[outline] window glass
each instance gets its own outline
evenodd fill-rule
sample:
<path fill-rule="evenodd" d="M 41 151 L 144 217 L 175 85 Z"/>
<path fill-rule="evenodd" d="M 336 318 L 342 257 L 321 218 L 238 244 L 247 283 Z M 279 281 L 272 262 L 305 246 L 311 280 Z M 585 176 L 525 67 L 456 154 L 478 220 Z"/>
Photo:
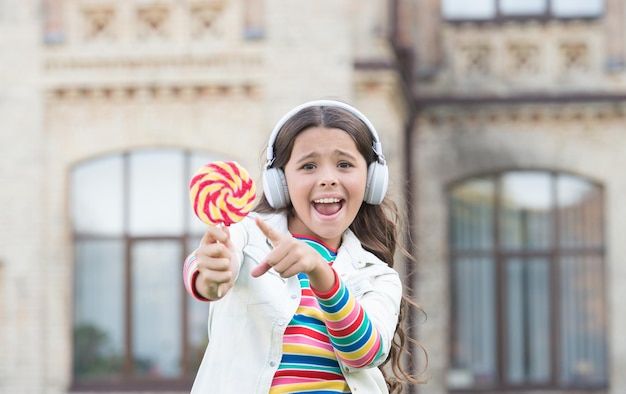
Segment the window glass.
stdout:
<path fill-rule="evenodd" d="M 182 335 L 180 311 L 182 303 L 181 280 L 181 252 L 180 243 L 163 241 L 144 241 L 132 243 L 132 305 L 133 327 L 133 352 L 136 375 L 147 375 L 151 377 L 174 377 L 180 375 L 182 363 L 182 348 L 180 339 Z"/>
<path fill-rule="evenodd" d="M 121 155 L 114 155 L 82 163 L 73 169 L 71 178 L 72 192 L 72 219 L 75 232 L 99 234 L 120 234 L 123 230 L 123 161 Z"/>
<path fill-rule="evenodd" d="M 601 258 L 596 256 L 565 256 L 561 258 L 559 267 L 562 273 L 560 282 L 562 305 L 559 316 L 562 329 L 560 362 L 560 381 L 567 385 L 594 385 L 606 383 L 608 374 L 606 332 L 606 313 L 603 292 L 604 288 L 603 281 L 604 271 L 597 268 L 602 266 Z"/>
<path fill-rule="evenodd" d="M 543 14 L 547 12 L 547 0 L 500 0 L 500 10 L 503 15 L 532 15 Z"/>
<path fill-rule="evenodd" d="M 603 0 L 552 0 L 553 14 L 558 17 L 600 16 L 604 11 L 604 4 Z"/>
<path fill-rule="evenodd" d="M 208 342 L 207 330 L 208 318 L 209 304 L 200 302 L 188 295 L 188 311 L 188 344 L 189 348 L 188 353 L 188 370 L 192 371 L 196 371 L 199 366 Z M 190 239 L 188 246 L 187 255 L 197 248 L 202 238 L 198 237 Z"/>
<path fill-rule="evenodd" d="M 452 215 L 454 220 L 451 224 L 451 229 L 452 245 L 457 249 L 479 249 L 483 248 L 488 249 L 492 247 L 493 243 L 493 219 L 494 193 L 494 183 L 492 179 L 478 179 L 466 182 L 454 188 L 450 195 Z"/>
<path fill-rule="evenodd" d="M 153 150 L 146 150 L 132 153 L 129 158 L 129 180 L 130 214 L 129 230 L 130 234 L 136 236 L 172 234 L 182 234 L 184 230 L 184 218 L 183 211 L 188 204 L 188 181 L 185 177 L 184 159 L 179 151 Z"/>
<path fill-rule="evenodd" d="M 445 19 L 489 19 L 495 17 L 495 5 L 494 0 L 474 0 L 470 1 L 464 0 L 442 0 L 442 13 Z"/>
<path fill-rule="evenodd" d="M 552 208 L 553 204 L 551 175 L 547 173 L 533 172 L 516 172 L 504 175 L 502 179 L 502 196 L 500 201 L 502 213 L 501 218 L 501 234 L 504 247 L 515 249 L 544 249 L 550 247 L 552 234 Z"/>
<path fill-rule="evenodd" d="M 603 238 L 603 207 L 601 190 L 596 187 L 591 183 L 583 179 L 568 175 L 560 175 L 557 182 L 557 187 L 559 222 L 561 230 L 560 241 L 562 247 L 600 246 Z"/>
<path fill-rule="evenodd" d="M 495 280 L 494 261 L 488 258 L 458 258 L 453 262 L 454 310 L 454 317 L 455 325 L 453 335 L 453 367 L 456 378 L 463 377 L 459 385 L 479 386 L 490 385 L 495 382 L 496 368 L 496 337 L 495 290 L 494 286 Z"/>
<path fill-rule="evenodd" d="M 599 17 L 604 13 L 604 0 L 474 0 L 470 1 L 464 0 L 441 0 L 441 10 L 443 18 L 449 20 L 487 20 L 502 17 L 511 17 L 520 16 L 535 17 L 545 15 L 556 18 Z"/>
<path fill-rule="evenodd" d="M 510 384 L 519 384 L 530 382 L 535 384 L 546 383 L 550 380 L 551 359 L 550 348 L 550 282 L 549 261 L 544 258 L 511 258 L 506 263 L 506 310 L 507 360 L 507 378 Z"/>
<path fill-rule="evenodd" d="M 124 274 L 124 245 L 120 240 L 108 241 L 104 240 L 92 241 L 86 240 L 75 242 L 74 298 L 75 300 L 73 322 L 74 344 L 74 376 L 84 380 L 106 378 L 114 378 L 122 374 L 125 336 L 124 331 L 124 303 L 125 297 Z"/>

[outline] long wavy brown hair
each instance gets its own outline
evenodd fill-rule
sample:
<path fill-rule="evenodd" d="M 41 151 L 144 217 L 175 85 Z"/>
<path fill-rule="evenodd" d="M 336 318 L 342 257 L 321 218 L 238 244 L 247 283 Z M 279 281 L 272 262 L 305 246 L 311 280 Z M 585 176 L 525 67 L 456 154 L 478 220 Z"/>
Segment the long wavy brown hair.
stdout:
<path fill-rule="evenodd" d="M 306 107 L 295 114 L 284 123 L 273 145 L 275 156 L 272 168 L 284 168 L 290 158 L 294 142 L 299 133 L 311 127 L 337 128 L 345 131 L 353 138 L 359 151 L 365 159 L 368 165 L 378 159 L 372 148 L 374 139 L 365 123 L 351 113 L 343 109 L 331 106 Z M 396 204 L 386 196 L 381 205 L 373 205 L 363 202 L 350 228 L 360 241 L 363 247 L 387 263 L 390 267 L 394 266 L 396 252 L 399 251 L 408 258 L 413 259 L 398 242 L 398 230 L 403 224 Z M 405 320 L 409 307 L 416 308 L 420 313 L 424 313 L 420 306 L 407 295 L 403 295 L 398 323 L 389 356 L 385 362 L 379 367 L 384 375 L 390 393 L 400 393 L 405 385 L 423 383 L 413 372 L 407 370 L 402 361 L 405 356 L 412 362 L 413 349 L 420 349 L 425 355 L 427 361 L 427 354 L 422 346 L 414 339 L 407 336 Z M 287 211 L 288 215 L 295 215 L 292 204 L 284 208 L 275 210 L 263 195 L 254 210 L 265 213 Z"/>

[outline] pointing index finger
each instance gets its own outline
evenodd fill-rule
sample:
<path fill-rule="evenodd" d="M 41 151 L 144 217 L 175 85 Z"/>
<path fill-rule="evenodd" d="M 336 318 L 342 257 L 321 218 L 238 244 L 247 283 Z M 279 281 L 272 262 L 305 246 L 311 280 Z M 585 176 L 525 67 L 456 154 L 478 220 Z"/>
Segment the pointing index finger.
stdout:
<path fill-rule="evenodd" d="M 258 217 L 256 217 L 255 222 L 258 227 L 262 232 L 275 247 L 275 243 L 279 241 L 280 237 L 281 236 L 277 233 L 275 231 L 271 226 Z"/>
<path fill-rule="evenodd" d="M 274 247 L 278 241 L 279 236 L 274 230 L 274 229 L 261 219 L 256 216 L 255 221 L 256 225 L 267 238 L 270 247 Z M 257 266 L 252 270 L 251 275 L 254 277 L 259 277 L 268 271 L 273 267 L 265 259 Z"/>

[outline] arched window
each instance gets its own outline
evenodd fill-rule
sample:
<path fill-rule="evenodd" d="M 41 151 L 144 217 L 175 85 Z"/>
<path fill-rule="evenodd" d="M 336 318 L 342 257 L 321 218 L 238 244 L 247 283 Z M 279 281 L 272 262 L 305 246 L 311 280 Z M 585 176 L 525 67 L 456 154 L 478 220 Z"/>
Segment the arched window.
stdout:
<path fill-rule="evenodd" d="M 449 240 L 452 304 L 450 387 L 454 389 L 565 388 L 607 387 L 608 382 L 604 255 L 604 195 L 601 187 L 581 177 L 562 173 L 535 171 L 513 171 L 464 180 L 449 189 Z"/>
<path fill-rule="evenodd" d="M 204 154 L 172 149 L 144 149 L 94 159 L 74 166 L 71 176 L 71 209 L 74 249 L 73 360 L 73 378 L 75 389 L 114 385 L 137 388 L 164 387 L 188 389 L 206 344 L 207 305 L 192 300 L 184 291 L 182 279 L 182 263 L 186 255 L 197 246 L 204 231 L 204 225 L 193 215 L 188 196 L 188 184 L 194 171 L 214 158 Z"/>

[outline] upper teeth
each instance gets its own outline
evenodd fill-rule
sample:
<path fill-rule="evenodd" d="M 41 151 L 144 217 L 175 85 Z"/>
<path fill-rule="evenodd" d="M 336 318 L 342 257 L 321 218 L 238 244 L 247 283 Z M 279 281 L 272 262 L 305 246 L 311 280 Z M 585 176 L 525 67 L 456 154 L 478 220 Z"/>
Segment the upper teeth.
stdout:
<path fill-rule="evenodd" d="M 324 198 L 322 199 L 314 200 L 314 203 L 336 203 L 340 202 L 340 199 L 336 198 Z"/>

